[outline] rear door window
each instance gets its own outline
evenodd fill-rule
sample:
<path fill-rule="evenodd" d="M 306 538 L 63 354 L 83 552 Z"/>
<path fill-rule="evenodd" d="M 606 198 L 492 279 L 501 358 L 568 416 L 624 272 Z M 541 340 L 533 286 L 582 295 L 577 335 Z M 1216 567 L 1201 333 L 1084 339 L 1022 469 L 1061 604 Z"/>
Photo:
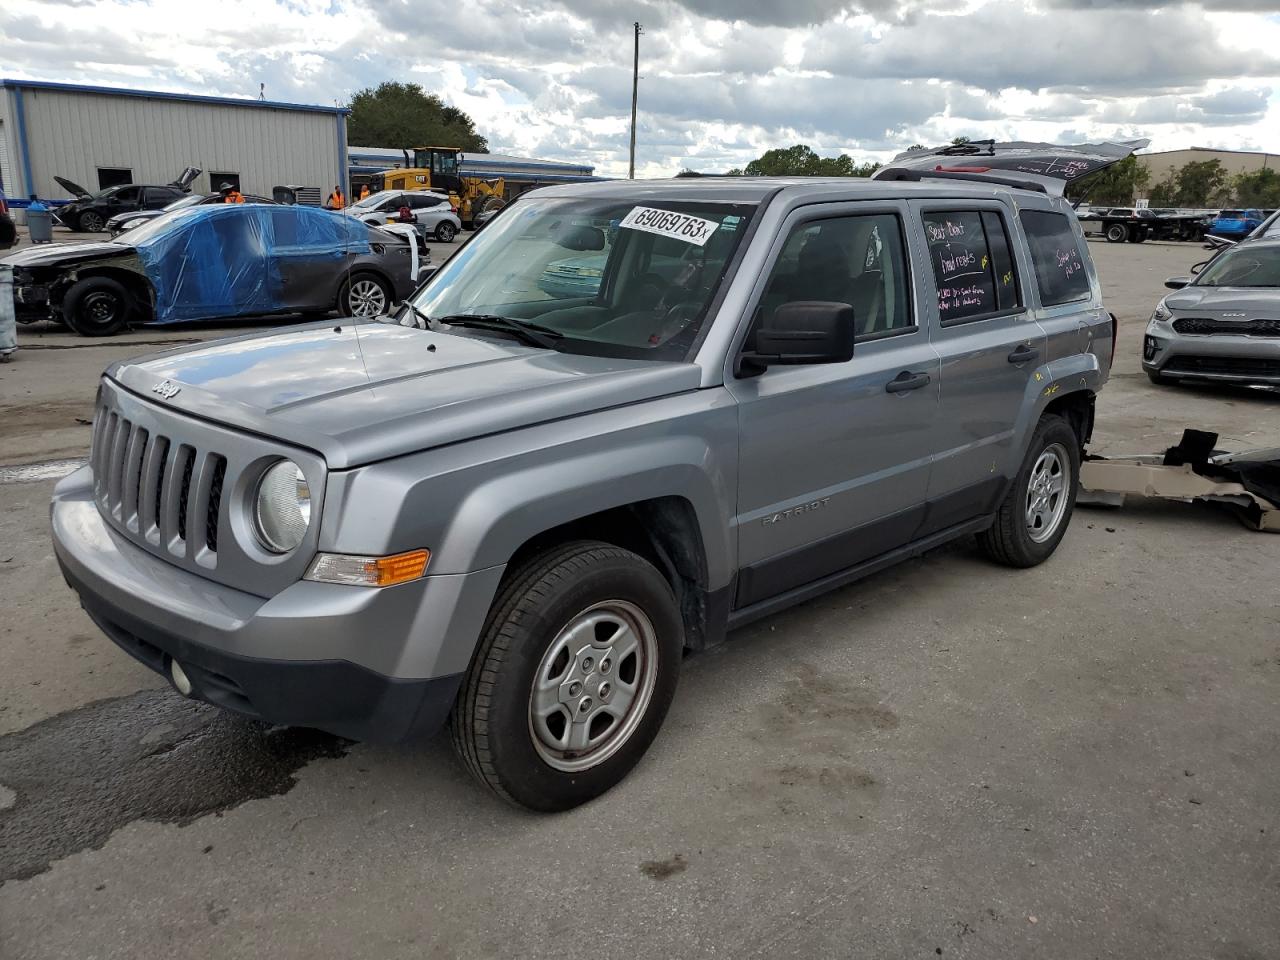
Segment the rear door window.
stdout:
<path fill-rule="evenodd" d="M 1086 299 L 1090 296 L 1090 284 L 1077 238 L 1067 217 L 1051 211 L 1023 210 L 1020 214 L 1020 219 L 1027 238 L 1034 266 L 1042 305 L 1051 306 Z"/>
<path fill-rule="evenodd" d="M 995 211 L 930 211 L 924 214 L 923 220 L 938 297 L 939 316 L 943 325 L 983 319 L 1018 309 L 1021 305 L 1017 278 L 1003 217 Z"/>

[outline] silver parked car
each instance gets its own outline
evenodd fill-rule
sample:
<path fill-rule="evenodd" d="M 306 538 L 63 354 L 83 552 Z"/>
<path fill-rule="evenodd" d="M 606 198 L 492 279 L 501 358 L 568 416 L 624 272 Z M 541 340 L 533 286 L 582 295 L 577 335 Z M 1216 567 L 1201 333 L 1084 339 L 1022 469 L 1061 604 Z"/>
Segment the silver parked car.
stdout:
<path fill-rule="evenodd" d="M 1144 336 L 1142 366 L 1153 383 L 1163 384 L 1181 380 L 1221 381 L 1248 384 L 1280 385 L 1280 237 L 1246 240 L 1216 256 L 1196 277 L 1171 277 L 1165 285 L 1176 291 L 1164 297 L 1156 307 Z"/>
<path fill-rule="evenodd" d="M 381 225 L 391 222 L 398 222 L 398 213 L 404 206 L 410 210 L 414 224 L 423 238 L 447 243 L 453 241 L 461 229 L 461 222 L 447 194 L 433 191 L 380 191 L 350 205 L 344 210 L 347 214 L 358 217 L 362 222 L 372 225 Z"/>
<path fill-rule="evenodd" d="M 729 630 L 962 536 L 975 536 L 996 563 L 1026 568 L 1049 559 L 1069 527 L 1096 395 L 1108 378 L 1116 333 L 1080 227 L 1066 201 L 1021 172 L 940 171 L 890 167 L 886 179 L 617 181 L 550 187 L 522 196 L 435 272 L 393 319 L 323 324 L 174 350 L 109 367 L 101 381 L 90 463 L 58 484 L 52 504 L 53 545 L 64 574 L 94 620 L 113 641 L 189 696 L 277 723 L 313 726 L 361 739 L 395 740 L 449 726 L 464 766 L 499 797 L 539 810 L 563 810 L 598 796 L 628 774 L 657 734 L 675 692 L 683 654 L 722 642 Z M 578 295 L 552 296 L 541 285 L 549 265 L 607 250 L 599 283 Z"/>

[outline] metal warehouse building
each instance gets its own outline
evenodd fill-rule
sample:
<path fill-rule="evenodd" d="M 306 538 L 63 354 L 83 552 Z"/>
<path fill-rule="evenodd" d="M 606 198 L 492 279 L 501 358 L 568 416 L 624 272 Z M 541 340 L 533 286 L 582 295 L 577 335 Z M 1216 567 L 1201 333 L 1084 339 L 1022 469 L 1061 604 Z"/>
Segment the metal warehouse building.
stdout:
<path fill-rule="evenodd" d="M 237 184 L 243 192 L 269 196 L 276 185 L 301 185 L 315 189 L 306 198 L 325 197 L 335 184 L 345 184 L 348 163 L 345 128 L 347 110 L 343 108 L 18 80 L 0 80 L 0 183 L 8 196 L 21 200 L 36 192 L 42 199 L 65 200 L 71 197 L 53 178 L 58 175 L 91 191 L 123 183 L 164 184 L 176 179 L 188 165 L 202 169 L 191 190 L 209 192 L 225 180 Z"/>

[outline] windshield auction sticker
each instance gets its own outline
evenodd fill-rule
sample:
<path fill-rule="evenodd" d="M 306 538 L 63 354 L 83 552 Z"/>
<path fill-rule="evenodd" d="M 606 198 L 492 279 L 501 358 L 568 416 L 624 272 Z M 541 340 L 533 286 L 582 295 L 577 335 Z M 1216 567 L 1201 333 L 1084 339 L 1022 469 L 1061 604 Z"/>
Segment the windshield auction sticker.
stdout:
<path fill-rule="evenodd" d="M 632 209 L 619 223 L 620 228 L 631 229 L 655 234 L 679 240 L 699 246 L 703 245 L 719 226 L 717 222 L 687 215 L 659 209 L 638 206 Z"/>

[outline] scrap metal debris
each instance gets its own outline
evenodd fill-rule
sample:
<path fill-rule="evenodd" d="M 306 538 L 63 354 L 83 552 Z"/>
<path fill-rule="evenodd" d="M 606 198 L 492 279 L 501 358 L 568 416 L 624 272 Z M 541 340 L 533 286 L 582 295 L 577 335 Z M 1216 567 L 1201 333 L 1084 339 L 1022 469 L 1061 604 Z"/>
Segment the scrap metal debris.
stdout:
<path fill-rule="evenodd" d="M 1081 466 L 1079 502 L 1083 504 L 1121 506 L 1130 495 L 1190 502 L 1201 501 L 1227 505 L 1247 526 L 1259 531 L 1280 532 L 1280 448 L 1232 453 L 1216 450 L 1218 434 L 1187 428 L 1178 445 L 1170 448 L 1163 454 L 1112 458 L 1088 455 Z"/>

